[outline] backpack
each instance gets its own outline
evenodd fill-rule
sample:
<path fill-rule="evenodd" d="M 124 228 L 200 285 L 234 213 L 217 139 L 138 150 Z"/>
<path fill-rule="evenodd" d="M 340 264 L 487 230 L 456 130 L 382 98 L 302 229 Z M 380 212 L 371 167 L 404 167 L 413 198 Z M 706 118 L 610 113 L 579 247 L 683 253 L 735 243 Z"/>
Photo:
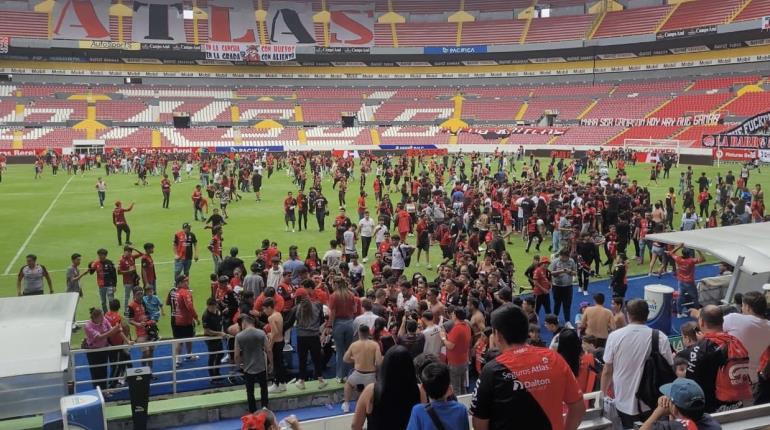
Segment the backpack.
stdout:
<path fill-rule="evenodd" d="M 405 255 L 401 246 L 400 244 L 397 248 L 404 262 L 405 267 L 409 267 L 411 263 L 411 259 L 412 253 L 409 251 L 407 251 L 406 255 Z"/>
<path fill-rule="evenodd" d="M 705 335 L 706 339 L 716 344 L 725 356 L 725 364 L 720 367 L 716 376 L 716 398 L 722 402 L 735 402 L 745 400 L 752 398 L 752 394 L 751 381 L 749 373 L 749 359 L 748 352 L 743 344 L 736 338 L 725 333 L 713 334 L 709 333 Z"/>
<path fill-rule="evenodd" d="M 660 396 L 660 387 L 665 384 L 672 382 L 676 377 L 672 367 L 659 351 L 659 341 L 660 331 L 653 329 L 651 339 L 651 351 L 643 363 L 643 371 L 641 381 L 636 393 L 637 399 L 642 401 L 649 407 L 655 407 Z"/>

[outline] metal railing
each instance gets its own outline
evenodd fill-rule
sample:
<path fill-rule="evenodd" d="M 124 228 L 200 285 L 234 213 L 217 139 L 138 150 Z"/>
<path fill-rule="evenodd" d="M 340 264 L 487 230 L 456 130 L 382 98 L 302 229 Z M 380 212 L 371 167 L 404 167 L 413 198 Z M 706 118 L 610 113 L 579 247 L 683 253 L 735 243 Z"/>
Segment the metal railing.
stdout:
<path fill-rule="evenodd" d="M 177 394 L 179 385 L 190 383 L 228 379 L 232 382 L 238 378 L 234 365 L 229 360 L 210 366 L 182 367 L 176 364 L 195 355 L 202 359 L 214 354 L 220 355 L 224 358 L 229 357 L 233 351 L 226 348 L 225 342 L 227 338 L 205 336 L 185 339 L 174 339 L 90 349 L 76 349 L 71 351 L 71 381 L 74 385 L 75 393 L 79 384 L 91 384 L 104 383 L 109 387 L 101 390 L 107 394 L 125 391 L 129 388 L 125 384 L 121 384 L 123 375 L 108 376 L 114 366 L 134 367 L 149 362 L 153 364 L 164 362 L 170 362 L 170 370 L 153 371 L 153 378 L 149 388 L 171 386 L 171 394 Z M 95 352 L 113 352 L 122 351 L 130 355 L 132 351 L 137 351 L 141 354 L 147 348 L 154 348 L 153 355 L 149 357 L 110 362 L 93 365 L 88 361 L 87 354 Z M 200 343 L 207 341 L 219 341 L 224 343 L 221 351 L 209 352 L 208 348 L 199 352 L 177 354 L 177 346 L 189 343 Z M 220 376 L 214 376 L 183 378 L 186 373 L 207 371 L 211 369 L 220 369 Z M 107 367 L 107 378 L 95 379 L 91 378 L 90 370 L 97 367 Z M 158 347 L 170 346 L 170 354 L 158 355 Z M 89 373 L 89 379 L 78 379 L 78 371 L 86 369 Z M 86 364 L 77 364 L 77 356 L 85 356 Z M 170 376 L 170 381 L 157 381 L 162 376 Z"/>

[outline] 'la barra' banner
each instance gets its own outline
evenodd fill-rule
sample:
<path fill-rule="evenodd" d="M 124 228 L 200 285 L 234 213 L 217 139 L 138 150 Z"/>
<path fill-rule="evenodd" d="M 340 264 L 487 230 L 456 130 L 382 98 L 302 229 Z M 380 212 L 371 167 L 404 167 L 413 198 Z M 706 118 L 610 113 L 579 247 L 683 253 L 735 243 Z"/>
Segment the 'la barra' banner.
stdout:
<path fill-rule="evenodd" d="M 268 63 L 271 62 L 280 62 L 296 60 L 296 45 L 263 45 L 231 43 L 208 43 L 201 46 L 202 51 L 204 52 L 207 60 L 220 60 L 253 63 L 262 62 Z"/>

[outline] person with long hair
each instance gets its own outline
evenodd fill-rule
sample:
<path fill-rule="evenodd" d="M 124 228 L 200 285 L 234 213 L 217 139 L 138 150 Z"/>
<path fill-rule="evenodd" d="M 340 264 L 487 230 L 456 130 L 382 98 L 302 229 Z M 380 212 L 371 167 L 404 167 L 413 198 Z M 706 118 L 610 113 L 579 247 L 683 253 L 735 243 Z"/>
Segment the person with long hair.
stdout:
<path fill-rule="evenodd" d="M 402 346 L 395 346 L 386 353 L 379 369 L 376 382 L 365 387 L 357 403 L 351 430 L 362 430 L 365 422 L 368 430 L 406 429 L 412 408 L 415 404 L 427 402 L 423 395 L 421 395 L 412 358 L 407 349 Z"/>
<path fill-rule="evenodd" d="M 90 320 L 84 325 L 85 336 L 84 345 L 86 349 L 98 349 L 107 347 L 109 338 L 114 334 L 120 332 L 121 326 L 112 326 L 104 317 L 102 310 L 97 308 L 90 308 Z M 99 387 L 103 390 L 107 388 L 107 378 L 109 351 L 94 351 L 86 353 L 89 364 L 92 383 L 94 388 Z"/>
<path fill-rule="evenodd" d="M 320 329 L 323 322 L 323 312 L 322 305 L 311 301 L 306 288 L 298 288 L 295 293 L 296 305 L 286 322 L 285 326 L 286 330 L 293 325 L 296 330 L 299 374 L 295 385 L 301 390 L 305 390 L 305 382 L 308 378 L 306 367 L 307 354 L 309 353 L 314 367 L 314 375 L 318 382 L 318 389 L 324 388 L 327 384 L 322 376 L 324 368 L 320 338 Z"/>
<path fill-rule="evenodd" d="M 331 295 L 329 301 L 329 318 L 326 325 L 325 334 L 331 333 L 333 338 L 336 350 L 336 377 L 342 382 L 350 372 L 350 365 L 344 362 L 343 357 L 353 340 L 353 321 L 354 317 L 360 314 L 360 305 L 346 281 L 341 278 L 334 280 L 334 291 Z"/>
<path fill-rule="evenodd" d="M 311 270 L 320 269 L 321 265 L 321 261 L 318 254 L 316 247 L 312 246 L 308 248 L 308 249 L 305 261 L 305 265 Z"/>

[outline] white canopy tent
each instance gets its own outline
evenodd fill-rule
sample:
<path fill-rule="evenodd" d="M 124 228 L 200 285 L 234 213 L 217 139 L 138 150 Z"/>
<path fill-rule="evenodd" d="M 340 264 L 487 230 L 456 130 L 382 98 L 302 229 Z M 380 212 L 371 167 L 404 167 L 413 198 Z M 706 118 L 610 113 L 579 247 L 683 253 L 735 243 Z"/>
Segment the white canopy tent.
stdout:
<path fill-rule="evenodd" d="M 70 343 L 73 319 L 79 295 L 75 293 L 58 294 L 20 297 L 0 298 L 0 343 L 3 347 L 3 352 L 0 356 L 0 419 L 45 413 L 59 410 L 60 397 L 68 394 L 67 389 L 70 367 Z"/>
<path fill-rule="evenodd" d="M 704 252 L 713 256 L 722 261 L 734 266 L 733 276 L 725 300 L 730 301 L 734 293 L 755 290 L 761 290 L 763 284 L 770 282 L 770 222 L 765 222 L 687 231 L 652 234 L 646 235 L 645 239 L 670 244 L 683 244 L 688 248 Z"/>

